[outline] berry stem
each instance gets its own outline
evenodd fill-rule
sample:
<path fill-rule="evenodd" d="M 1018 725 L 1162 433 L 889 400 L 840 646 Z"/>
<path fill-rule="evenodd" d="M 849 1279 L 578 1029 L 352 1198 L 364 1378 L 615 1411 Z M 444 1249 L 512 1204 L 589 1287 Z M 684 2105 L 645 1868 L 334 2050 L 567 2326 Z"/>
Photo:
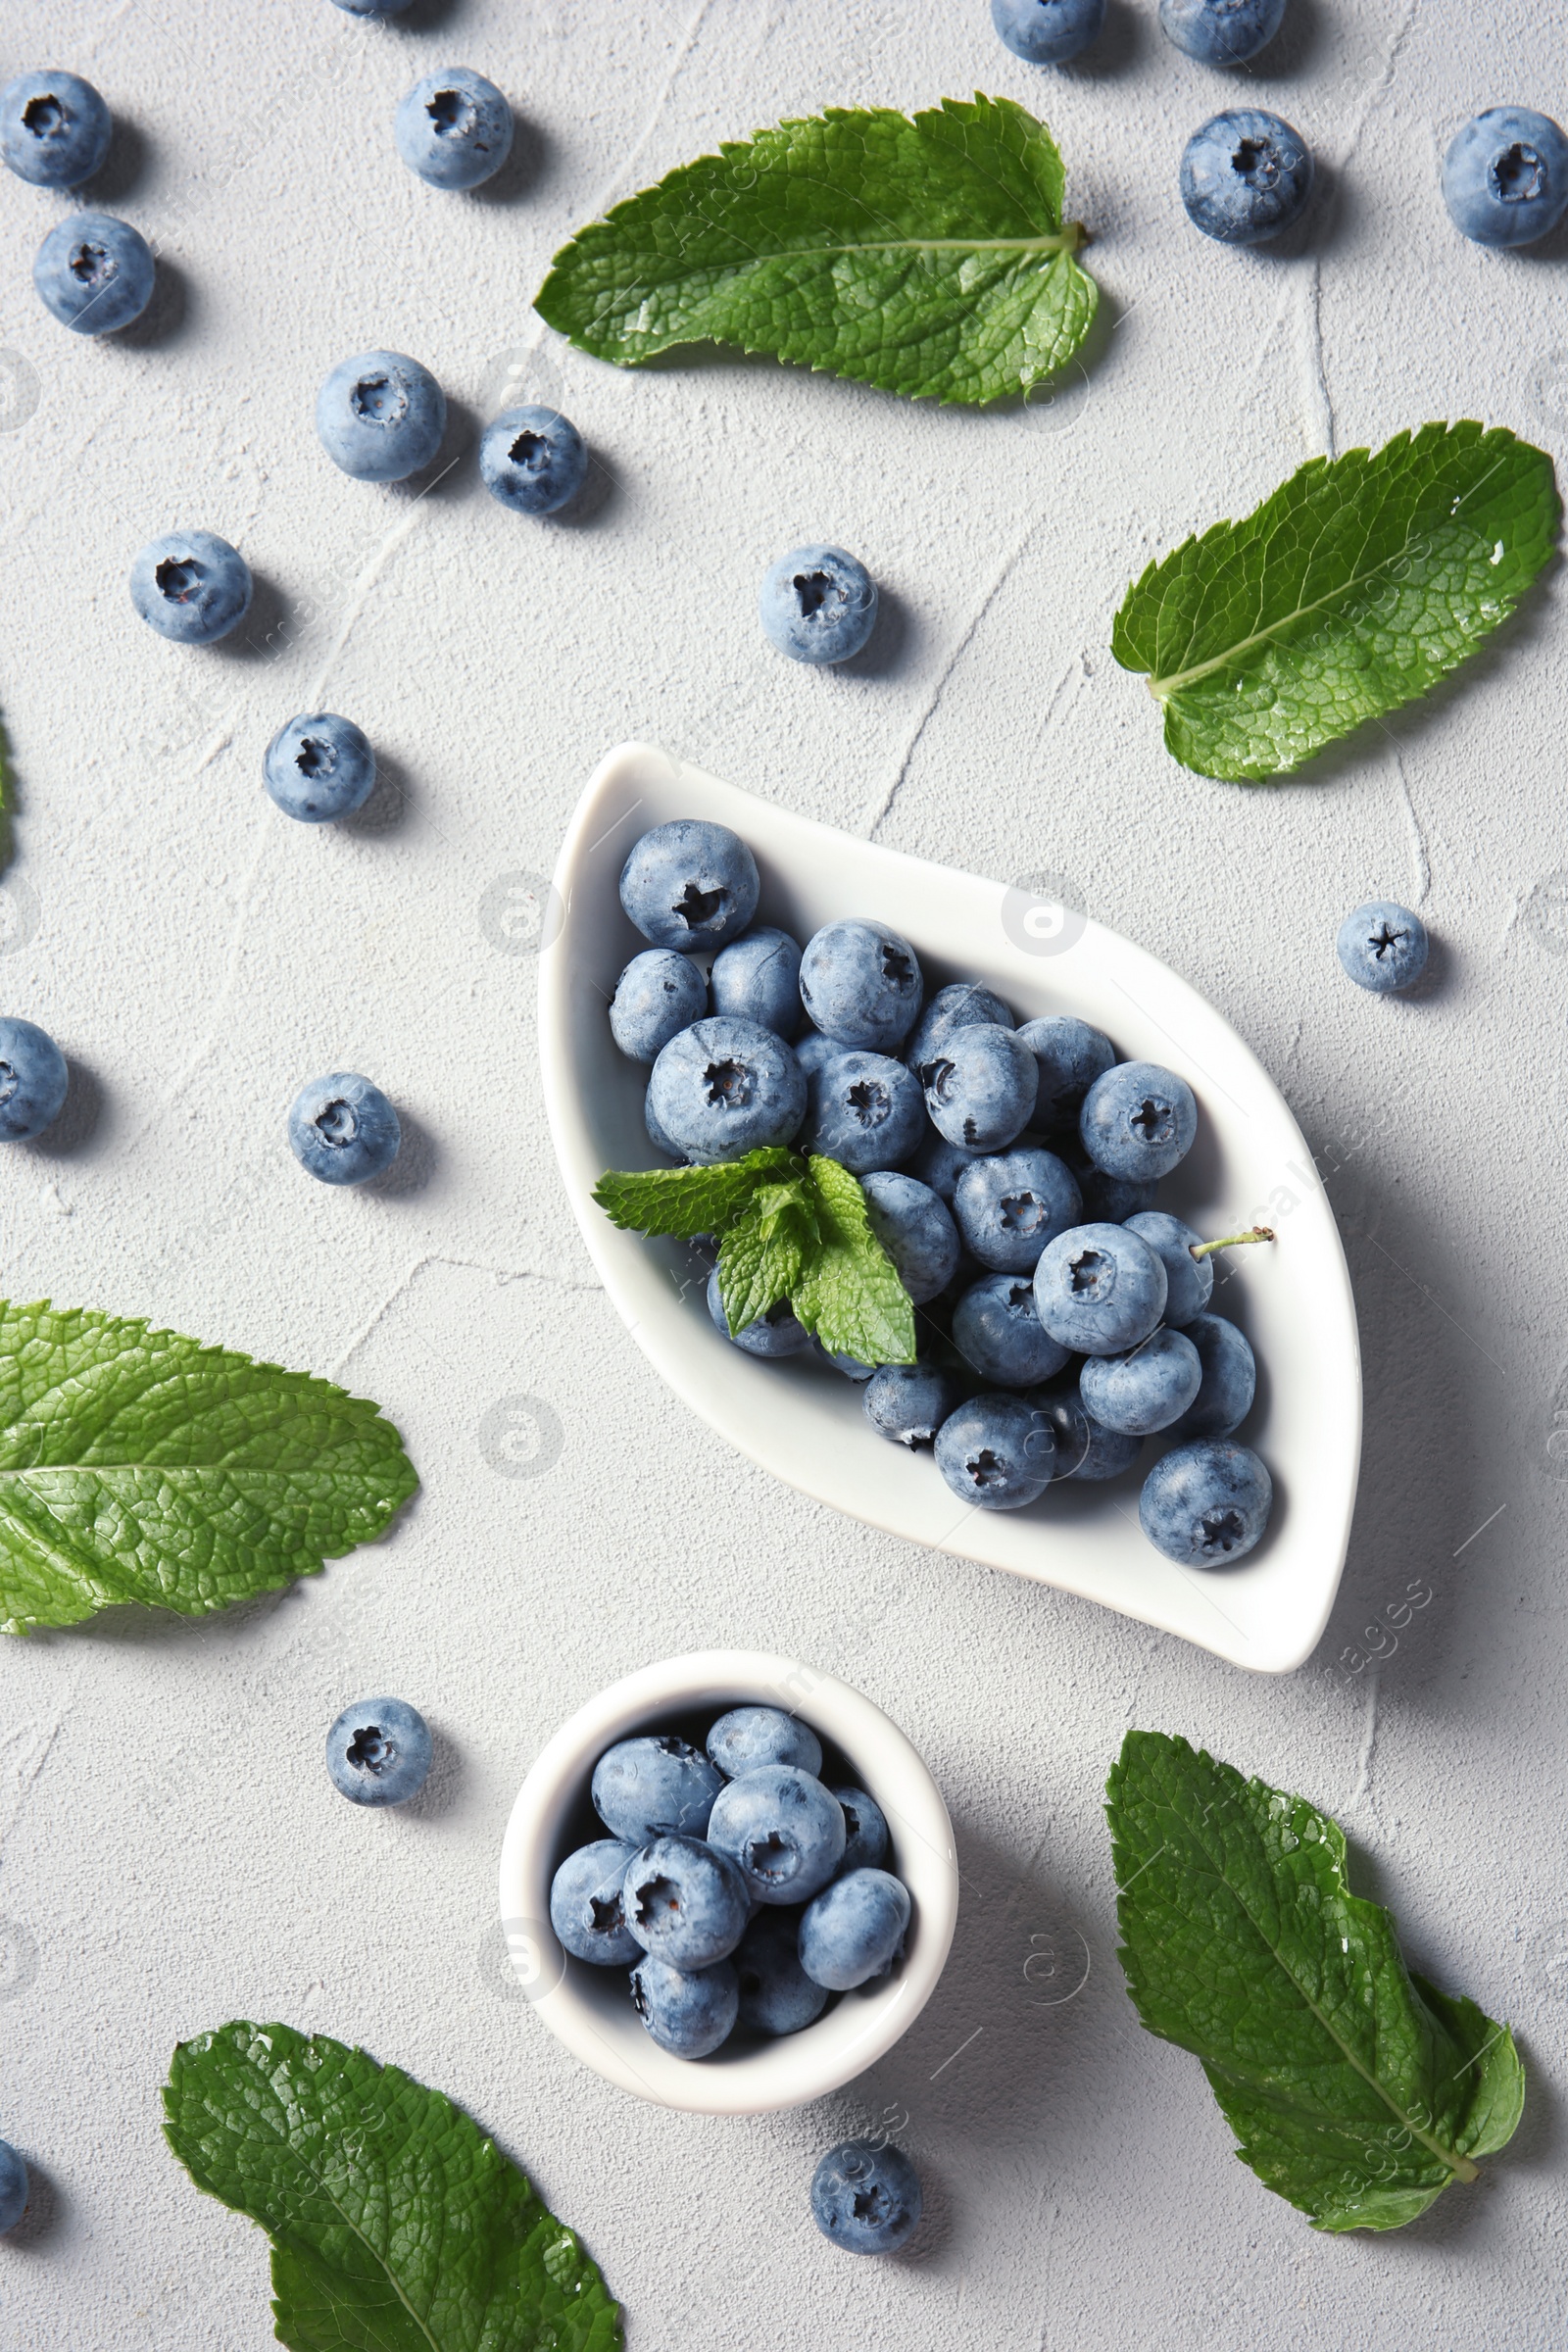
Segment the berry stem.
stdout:
<path fill-rule="evenodd" d="M 1200 1260 L 1221 1250 L 1238 1246 L 1274 1241 L 1278 1238 L 1273 1230 L 1264 1226 L 1257 1226 L 1235 1234 L 1191 1246 L 1190 1254 L 1196 1260 Z"/>

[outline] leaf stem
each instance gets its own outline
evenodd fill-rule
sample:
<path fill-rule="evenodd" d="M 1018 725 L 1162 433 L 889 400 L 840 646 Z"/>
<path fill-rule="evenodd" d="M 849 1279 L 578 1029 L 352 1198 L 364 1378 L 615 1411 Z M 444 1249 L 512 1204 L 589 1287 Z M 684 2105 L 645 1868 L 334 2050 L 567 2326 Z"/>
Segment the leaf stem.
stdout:
<path fill-rule="evenodd" d="M 1201 1260 L 1216 1251 L 1233 1247 L 1274 1241 L 1278 1238 L 1273 1230 L 1264 1226 L 1257 1226 L 1235 1234 L 1191 1246 L 1189 1254 L 1196 1260 Z"/>

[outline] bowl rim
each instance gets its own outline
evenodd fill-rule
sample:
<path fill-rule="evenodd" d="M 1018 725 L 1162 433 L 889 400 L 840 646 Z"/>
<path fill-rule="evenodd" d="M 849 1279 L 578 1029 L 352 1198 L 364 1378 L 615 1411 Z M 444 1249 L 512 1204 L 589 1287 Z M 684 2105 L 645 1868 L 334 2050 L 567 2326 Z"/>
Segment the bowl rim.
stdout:
<path fill-rule="evenodd" d="M 956 1928 L 959 1881 L 951 1820 L 936 1782 L 915 1747 L 876 1703 L 832 1674 L 774 1652 L 717 1649 L 691 1652 L 645 1666 L 594 1694 L 552 1734 L 522 1782 L 508 1822 L 500 1857 L 499 1901 L 510 1959 L 525 1997 L 557 2038 L 606 2080 L 652 2103 L 692 2113 L 753 2115 L 800 2106 L 841 2088 L 886 2053 L 925 2007 L 946 1963 Z M 593 1766 L 607 1747 L 673 1714 L 753 1703 L 781 1706 L 842 1752 L 889 1820 L 890 1865 L 906 1884 L 914 1906 L 902 1969 L 867 1991 L 845 1995 L 820 2020 L 797 2034 L 691 2061 L 664 2052 L 649 2037 L 626 2000 L 623 2019 L 599 1985 L 612 1985 L 620 1972 L 571 1960 L 549 1925 L 549 1893 L 567 1818 L 584 1802 Z"/>

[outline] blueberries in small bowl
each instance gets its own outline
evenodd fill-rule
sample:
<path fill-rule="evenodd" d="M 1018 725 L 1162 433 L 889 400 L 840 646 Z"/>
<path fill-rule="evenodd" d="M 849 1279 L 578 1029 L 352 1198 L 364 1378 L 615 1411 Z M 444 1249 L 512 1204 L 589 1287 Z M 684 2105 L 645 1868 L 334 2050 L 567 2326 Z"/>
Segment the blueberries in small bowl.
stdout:
<path fill-rule="evenodd" d="M 326 1765 L 335 1788 L 353 1803 L 372 1808 L 399 1805 L 416 1795 L 426 1781 L 433 1747 L 428 1728 L 419 1712 L 401 1699 L 385 1697 L 365 1700 L 344 1710 L 331 1726 L 326 1739 Z"/>
<path fill-rule="evenodd" d="M 1071 61 L 1096 39 L 1103 26 L 1106 0 L 990 0 L 993 25 L 1005 46 L 1019 57 L 1034 64 L 1058 65 Z"/>
<path fill-rule="evenodd" d="M 922 2194 L 918 2177 L 906 2156 L 894 2145 L 850 2140 L 833 2148 L 819 2161 L 810 2185 L 812 2215 L 821 2233 L 850 2252 L 866 2256 L 895 2253 L 913 2236 L 922 2213 Z"/>
<path fill-rule="evenodd" d="M 381 1090 L 357 1073 L 337 1072 L 309 1083 L 296 1097 L 287 1116 L 288 1143 L 306 1172 L 331 1186 L 361 1184 L 384 1172 L 394 1162 L 401 1146 L 401 1129 L 396 1110 Z"/>
<path fill-rule="evenodd" d="M 812 1980 L 832 1990 L 850 1990 L 888 1971 L 901 1950 L 910 1915 L 909 1894 L 898 1879 L 876 1867 L 863 1866 L 845 1873 L 808 1903 L 800 1924 L 799 1948 L 802 1967 Z"/>
<path fill-rule="evenodd" d="M 819 1778 L 824 1760 L 821 1742 L 808 1725 L 780 1709 L 760 1704 L 732 1708 L 710 1727 L 706 1741 L 707 1755 L 728 1781 L 771 1765 L 790 1766 Z"/>
<path fill-rule="evenodd" d="M 376 762 L 369 740 L 354 722 L 336 713 L 298 714 L 281 728 L 269 745 L 264 761 L 264 778 L 269 795 L 284 814 L 311 825 L 331 822 L 360 808 L 369 797 L 376 780 Z"/>
<path fill-rule="evenodd" d="M 776 649 L 795 661 L 812 664 L 832 664 L 847 661 L 862 649 L 874 626 L 878 603 L 878 589 L 863 564 L 841 548 L 815 543 L 800 547 L 777 561 L 765 573 L 760 595 L 760 613 L 764 632 Z"/>
<path fill-rule="evenodd" d="M 588 452 L 582 436 L 568 418 L 546 407 L 524 405 L 504 412 L 484 427 L 479 446 L 479 471 L 486 488 L 499 503 L 521 514 L 544 515 L 564 508 L 579 492 L 587 475 Z"/>
<path fill-rule="evenodd" d="M 1210 119 L 1188 140 L 1180 166 L 1180 192 L 1190 220 L 1204 235 L 1224 243 L 1248 246 L 1267 241 L 1291 227 L 1305 209 L 1314 183 L 1314 158 L 1299 133 L 1280 117 L 1258 109 L 1234 109 Z"/>
<path fill-rule="evenodd" d="M 132 564 L 129 579 L 130 600 L 137 613 L 161 635 L 176 643 L 207 646 L 231 633 L 245 618 L 252 601 L 254 583 L 249 566 L 235 548 L 217 534 L 202 530 L 167 533 L 142 549 Z"/>
<path fill-rule="evenodd" d="M 47 234 L 35 257 L 32 273 L 36 292 L 52 315 L 74 333 L 93 336 L 120 330 L 141 317 L 151 299 L 156 281 L 155 256 L 137 229 L 113 216 L 92 212 L 70 214 Z"/>
<path fill-rule="evenodd" d="M 637 1845 L 607 1838 L 576 1850 L 562 1866 L 553 1883 L 550 1903 L 551 1925 L 565 1949 L 574 1957 L 596 1966 L 630 1966 L 636 1964 L 645 1948 L 626 1924 L 622 1898 L 622 1886 L 628 1864 L 637 1856 Z"/>
<path fill-rule="evenodd" d="M 1568 140 L 1555 121 L 1531 109 L 1504 106 L 1488 109 L 1467 122 L 1449 144 L 1442 170 L 1443 196 L 1454 225 L 1470 240 L 1492 248 L 1518 248 L 1535 242 L 1554 228 L 1568 207 Z"/>
<path fill-rule="evenodd" d="M 0 1017 L 0 1142 L 30 1141 L 54 1122 L 64 1105 L 69 1086 L 68 1062 L 51 1037 L 34 1023 L 18 1017 Z"/>
<path fill-rule="evenodd" d="M 429 369 L 404 354 L 372 350 L 340 363 L 323 381 L 316 405 L 316 426 L 321 445 L 334 464 L 354 478 L 381 484 L 401 481 L 430 463 L 436 456 L 446 429 L 447 406 L 444 391 Z"/>
<path fill-rule="evenodd" d="M 640 1848 L 661 1834 L 702 1838 L 707 1831 L 711 1808 L 724 1784 L 722 1773 L 710 1758 L 685 1740 L 667 1734 L 624 1740 L 608 1750 L 595 1767 L 591 1785 L 593 1806 L 612 1836 Z"/>
<path fill-rule="evenodd" d="M 709 1841 L 733 1862 L 750 1899 L 766 1904 L 797 1904 L 808 1900 L 826 1885 L 842 1863 L 847 1834 L 841 1807 L 814 1775 L 788 1765 L 764 1765 L 727 1783 L 714 1801 L 708 1827 Z"/>
<path fill-rule="evenodd" d="M 465 67 L 422 77 L 400 101 L 394 120 L 394 140 L 404 165 L 429 184 L 443 190 L 467 190 L 489 179 L 506 163 L 514 138 L 514 116 L 505 95 L 489 80 Z"/>
<path fill-rule="evenodd" d="M 113 125 L 109 108 L 93 86 L 75 74 L 52 70 L 29 71 L 11 79 L 0 92 L 0 159 L 17 176 L 35 185 L 61 189 L 79 186 L 100 169 L 109 148 Z"/>

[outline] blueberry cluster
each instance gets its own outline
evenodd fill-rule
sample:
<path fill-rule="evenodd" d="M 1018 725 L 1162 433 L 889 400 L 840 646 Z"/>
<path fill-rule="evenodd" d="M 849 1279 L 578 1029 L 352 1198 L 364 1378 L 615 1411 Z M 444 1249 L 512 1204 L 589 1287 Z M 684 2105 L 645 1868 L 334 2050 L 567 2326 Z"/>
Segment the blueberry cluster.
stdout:
<path fill-rule="evenodd" d="M 670 1734 L 622 1740 L 599 1759 L 590 1783 L 593 1807 L 610 1834 L 570 1853 L 555 1874 L 550 1900 L 551 1925 L 567 1953 L 593 1965 L 629 1968 L 632 2004 L 654 2041 L 676 2056 L 697 2059 L 715 2051 L 735 2030 L 766 2037 L 797 2033 L 820 2017 L 832 1996 L 888 1975 L 901 1957 L 911 1909 L 908 1891 L 883 1865 L 890 1847 L 887 1821 L 872 1797 L 851 1785 L 824 1785 L 822 1745 L 808 1727 L 774 1707 L 743 1704 L 713 1723 L 703 1750 Z"/>
<path fill-rule="evenodd" d="M 1120 1061 L 1110 1041 L 1077 1017 L 1058 1013 L 1017 1025 L 1009 1006 L 977 981 L 944 986 L 928 1000 L 916 950 L 882 921 L 859 917 L 828 924 L 802 947 L 782 929 L 755 923 L 762 884 L 752 851 L 727 827 L 688 818 L 659 826 L 634 845 L 619 879 L 622 907 L 650 944 L 620 974 L 609 1016 L 620 1052 L 650 1066 L 644 1120 L 655 1147 L 673 1159 L 709 1165 L 780 1144 L 833 1157 L 860 1179 L 869 1220 L 922 1318 L 921 1360 L 907 1366 L 828 1359 L 864 1389 L 864 1414 L 882 1437 L 909 1447 L 929 1446 L 951 1490 L 983 1510 L 1032 1504 L 1055 1480 L 1105 1481 L 1132 1468 L 1151 1435 L 1178 1441 L 1145 1479 L 1140 1522 L 1156 1548 L 1185 1565 L 1228 1566 L 1253 1548 L 1267 1526 L 1273 1487 L 1263 1462 L 1232 1439 L 1254 1400 L 1255 1361 L 1240 1328 L 1209 1310 L 1214 1268 L 1195 1231 L 1152 1205 L 1156 1186 L 1191 1151 L 1200 1114 L 1187 1082 L 1151 1061 Z M 737 1333 L 726 1322 L 715 1266 L 707 1290 L 714 1325 L 744 1352 L 773 1360 L 821 1351 L 785 1302 Z"/>

